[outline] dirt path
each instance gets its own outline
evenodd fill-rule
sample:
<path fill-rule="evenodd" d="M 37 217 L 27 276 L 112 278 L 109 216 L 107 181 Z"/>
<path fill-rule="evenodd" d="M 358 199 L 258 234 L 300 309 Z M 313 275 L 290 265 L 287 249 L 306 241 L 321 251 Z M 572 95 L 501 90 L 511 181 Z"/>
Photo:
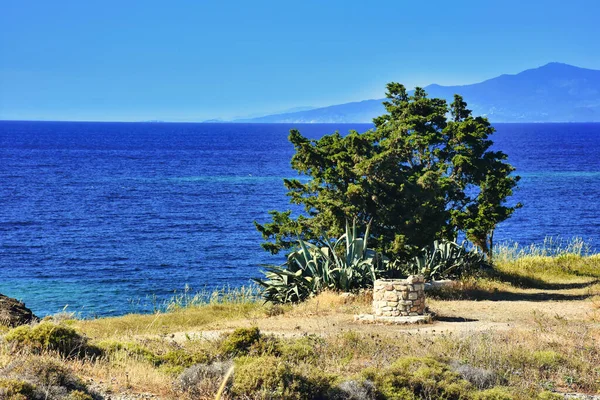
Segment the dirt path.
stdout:
<path fill-rule="evenodd" d="M 179 342 L 193 338 L 216 339 L 223 333 L 239 327 L 258 326 L 262 332 L 284 337 L 299 337 L 312 334 L 323 336 L 334 335 L 348 331 L 356 331 L 368 334 L 389 335 L 416 334 L 465 334 L 490 330 L 534 329 L 541 318 L 550 318 L 574 320 L 600 321 L 600 304 L 590 300 L 589 291 L 581 288 L 564 290 L 520 290 L 507 300 L 454 300 L 450 301 L 428 300 L 429 307 L 437 316 L 432 324 L 406 325 L 365 324 L 354 321 L 354 314 L 369 312 L 368 302 L 352 307 L 341 304 L 331 304 L 329 308 L 321 304 L 304 306 L 281 315 L 265 318 L 249 318 L 219 322 L 206 327 L 206 329 L 172 333 L 171 339 Z M 546 300 L 556 297 L 560 300 Z"/>

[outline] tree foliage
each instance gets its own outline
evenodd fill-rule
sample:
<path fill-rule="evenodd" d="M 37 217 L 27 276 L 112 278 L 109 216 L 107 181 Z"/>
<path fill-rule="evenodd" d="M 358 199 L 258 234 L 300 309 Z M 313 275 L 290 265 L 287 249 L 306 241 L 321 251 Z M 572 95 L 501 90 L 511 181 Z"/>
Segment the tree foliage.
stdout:
<path fill-rule="evenodd" d="M 291 203 L 303 206 L 303 215 L 293 217 L 291 211 L 271 211 L 272 221 L 264 224 L 254 223 L 265 239 L 264 248 L 274 253 L 292 246 L 299 239 L 316 241 L 323 237 L 340 236 L 343 232 L 346 220 L 356 219 L 365 225 L 371 222 L 371 235 L 379 250 L 392 257 L 405 259 L 435 240 L 454 240 L 460 231 L 477 246 L 490 254 L 495 226 L 510 216 L 519 205 L 510 206 L 505 203 L 519 180 L 503 152 L 489 150 L 493 143 L 489 138 L 494 129 L 486 118 L 473 116 L 462 96 L 456 95 L 450 106 L 444 99 L 428 98 L 423 88 L 417 88 L 411 95 L 400 83 L 389 83 L 387 87 L 386 114 L 374 119 L 375 128 L 363 133 L 352 131 L 346 136 L 336 133 L 311 141 L 296 130 L 290 130 L 289 139 L 296 149 L 291 161 L 292 167 L 309 180 L 290 179 L 284 181 Z"/>

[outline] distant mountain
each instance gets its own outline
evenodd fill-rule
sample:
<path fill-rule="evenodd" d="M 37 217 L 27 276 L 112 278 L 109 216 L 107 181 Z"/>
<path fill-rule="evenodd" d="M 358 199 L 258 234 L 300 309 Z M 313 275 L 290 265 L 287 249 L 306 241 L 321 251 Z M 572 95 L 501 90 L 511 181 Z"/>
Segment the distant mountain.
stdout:
<path fill-rule="evenodd" d="M 300 106 L 298 107 L 275 111 L 272 115 L 277 115 L 284 114 L 293 113 L 311 110 L 318 107 L 306 106 Z M 247 122 L 257 118 L 263 118 L 264 113 L 260 114 L 255 114 L 233 117 L 232 119 L 236 122 Z M 205 121 L 206 122 L 215 121 L 213 120 Z M 227 122 L 226 120 L 221 122 Z"/>
<path fill-rule="evenodd" d="M 475 114 L 486 116 L 493 122 L 600 122 L 600 71 L 582 68 L 560 63 L 550 63 L 541 67 L 527 70 L 514 75 L 503 75 L 478 83 L 460 86 L 443 86 L 434 84 L 424 87 L 429 96 L 452 100 L 454 94 L 461 94 Z M 382 99 L 378 99 L 343 104 L 297 112 L 291 112 L 248 119 L 238 122 L 330 123 L 371 122 L 372 118 L 383 113 Z"/>
<path fill-rule="evenodd" d="M 383 100 L 364 100 L 366 101 L 348 103 L 313 109 L 307 111 L 276 114 L 256 118 L 241 120 L 237 120 L 234 122 L 278 123 L 334 123 L 357 122 L 371 122 L 372 118 L 383 113 L 384 109 L 382 103 Z"/>

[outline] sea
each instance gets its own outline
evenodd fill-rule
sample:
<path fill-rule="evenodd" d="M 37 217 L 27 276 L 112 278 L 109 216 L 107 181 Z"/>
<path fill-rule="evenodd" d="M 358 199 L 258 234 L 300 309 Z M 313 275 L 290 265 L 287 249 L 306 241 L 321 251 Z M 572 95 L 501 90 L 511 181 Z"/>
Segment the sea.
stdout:
<path fill-rule="evenodd" d="M 313 139 L 332 132 L 365 131 L 372 127 L 368 124 L 244 124 L 42 122 L 0 121 L 0 293 L 20 299 L 39 316 L 67 311 L 85 318 L 120 315 L 132 312 L 152 312 L 176 295 L 248 286 L 265 265 L 281 264 L 283 256 L 272 256 L 260 247 L 262 239 L 252 222 L 269 222 L 268 210 L 286 210 L 291 208 L 282 180 L 297 176 L 289 164 L 294 151 L 286 136 L 292 127 Z M 494 241 L 516 243 L 524 246 L 543 243 L 546 238 L 581 238 L 594 250 L 600 245 L 600 124 L 495 124 L 494 148 L 506 152 L 522 179 L 512 201 L 524 204 L 512 217 L 498 226 Z"/>

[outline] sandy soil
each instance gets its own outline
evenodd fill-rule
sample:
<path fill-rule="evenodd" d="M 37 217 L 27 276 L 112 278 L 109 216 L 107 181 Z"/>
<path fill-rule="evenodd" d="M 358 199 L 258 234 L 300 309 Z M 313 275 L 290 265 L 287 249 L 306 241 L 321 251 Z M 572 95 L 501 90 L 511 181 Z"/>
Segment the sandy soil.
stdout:
<path fill-rule="evenodd" d="M 215 339 L 220 335 L 237 327 L 258 326 L 262 332 L 287 337 L 297 337 L 313 334 L 326 336 L 352 330 L 369 334 L 390 335 L 415 334 L 441 334 L 448 333 L 459 334 L 490 330 L 535 329 L 536 320 L 542 316 L 571 320 L 585 320 L 597 324 L 600 329 L 600 302 L 595 294 L 600 292 L 595 282 L 585 282 L 565 289 L 546 290 L 538 289 L 514 289 L 510 291 L 492 291 L 485 300 L 428 300 L 428 306 L 437 316 L 432 324 L 406 325 L 365 324 L 354 321 L 354 314 L 370 313 L 370 307 L 368 301 L 362 299 L 349 301 L 333 294 L 312 301 L 279 315 L 266 318 L 254 318 L 250 316 L 244 319 L 225 321 L 212 324 L 202 331 L 177 332 L 170 335 L 173 340 L 180 341 L 195 338 Z"/>

